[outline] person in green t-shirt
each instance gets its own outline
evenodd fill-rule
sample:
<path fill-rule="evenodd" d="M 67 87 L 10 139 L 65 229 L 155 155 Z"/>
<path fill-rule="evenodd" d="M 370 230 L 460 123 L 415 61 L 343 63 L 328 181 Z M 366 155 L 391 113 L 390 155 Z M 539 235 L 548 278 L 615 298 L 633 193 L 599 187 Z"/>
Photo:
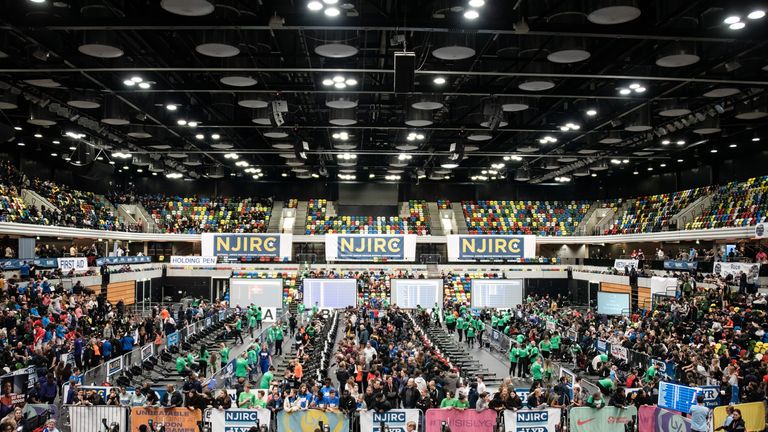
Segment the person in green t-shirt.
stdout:
<path fill-rule="evenodd" d="M 466 330 L 466 342 L 468 347 L 470 348 L 474 347 L 475 333 L 475 326 L 473 321 L 471 321 L 465 325 L 467 326 Z"/>
<path fill-rule="evenodd" d="M 263 313 L 261 306 L 257 307 L 255 312 L 256 326 L 257 329 L 262 329 Z"/>
<path fill-rule="evenodd" d="M 248 367 L 250 368 L 249 377 L 249 381 L 255 381 L 255 377 L 257 373 L 258 361 L 258 352 L 255 346 L 251 345 L 247 351 L 246 350 L 246 354 L 248 361 Z"/>
<path fill-rule="evenodd" d="M 517 343 L 521 346 L 523 346 L 525 340 L 525 336 L 522 334 L 518 334 L 516 337 Z"/>
<path fill-rule="evenodd" d="M 254 408 L 266 408 L 266 401 L 264 400 L 265 392 L 262 390 L 258 390 L 256 396 L 254 400 Z"/>
<path fill-rule="evenodd" d="M 191 371 L 187 368 L 187 364 L 186 357 L 182 355 L 181 355 L 176 359 L 175 366 L 176 370 L 180 375 L 184 376 L 188 375 Z"/>
<path fill-rule="evenodd" d="M 319 303 L 317 302 L 316 301 L 312 308 L 310 316 L 310 319 L 316 315 L 319 310 Z"/>
<path fill-rule="evenodd" d="M 455 329 L 456 329 L 456 319 L 452 309 L 445 312 L 445 323 L 449 334 L 453 334 Z"/>
<path fill-rule="evenodd" d="M 517 376 L 517 372 L 519 353 L 519 348 L 516 344 L 510 348 L 508 355 L 510 363 L 509 372 L 508 374 L 513 377 Z"/>
<path fill-rule="evenodd" d="M 274 326 L 267 328 L 267 334 L 265 342 L 266 342 L 269 348 L 270 353 L 271 352 L 274 344 L 275 339 L 274 332 Z"/>
<path fill-rule="evenodd" d="M 599 380 L 598 379 L 597 385 L 598 387 L 604 395 L 609 396 L 610 396 L 615 386 L 615 384 L 612 379 L 608 378 L 604 378 Z"/>
<path fill-rule="evenodd" d="M 552 355 L 556 361 L 561 359 L 560 347 L 561 343 L 561 337 L 558 332 L 554 332 L 553 336 L 550 338 Z"/>
<path fill-rule="evenodd" d="M 304 306 L 303 301 L 301 304 L 300 302 L 297 308 L 297 311 L 300 316 L 302 316 L 302 320 L 303 319 L 303 315 L 306 309 L 305 304 Z"/>
<path fill-rule="evenodd" d="M 274 366 L 270 366 L 269 370 L 265 373 L 262 375 L 259 388 L 262 389 L 269 389 L 271 382 L 273 378 L 274 370 Z"/>
<path fill-rule="evenodd" d="M 251 314 L 249 309 L 248 325 L 250 338 L 251 337 L 252 339 L 254 336 L 254 331 L 257 325 L 257 321 L 255 316 Z"/>
<path fill-rule="evenodd" d="M 458 338 L 459 342 L 462 342 L 464 333 L 465 325 L 465 320 L 463 316 L 464 315 L 459 315 L 456 322 L 456 327 L 458 335 Z"/>
<path fill-rule="evenodd" d="M 445 396 L 443 399 L 440 404 L 440 408 L 452 408 L 456 405 L 457 400 L 453 398 L 453 392 L 449 391 L 446 391 Z"/>
<path fill-rule="evenodd" d="M 538 347 L 533 342 L 529 342 L 529 361 L 532 365 L 536 358 L 540 357 L 540 352 Z"/>
<path fill-rule="evenodd" d="M 242 337 L 242 320 L 240 316 L 238 316 L 234 326 L 233 333 L 234 331 L 234 338 L 235 340 L 239 339 L 241 344 L 244 344 L 244 341 Z"/>
<path fill-rule="evenodd" d="M 207 377 L 209 358 L 210 360 L 210 353 L 204 343 L 200 347 L 198 359 L 197 358 L 198 364 L 198 374 L 203 378 Z"/>
<path fill-rule="evenodd" d="M 228 364 L 229 360 L 229 356 L 230 348 L 226 347 L 224 343 L 222 343 L 220 347 L 220 366 L 223 368 Z"/>
<path fill-rule="evenodd" d="M 537 357 L 531 366 L 531 372 L 533 379 L 533 384 L 534 386 L 538 385 L 542 385 L 543 373 L 543 369 L 541 359 L 540 357 Z"/>
<path fill-rule="evenodd" d="M 238 407 L 242 409 L 250 409 L 255 407 L 255 402 L 256 396 L 251 391 L 251 384 L 246 382 L 244 385 L 243 390 L 238 397 Z"/>
<path fill-rule="evenodd" d="M 549 337 L 545 336 L 544 337 L 539 343 L 539 346 L 538 346 L 544 359 L 548 359 L 550 355 L 551 347 L 551 343 Z"/>
<path fill-rule="evenodd" d="M 654 362 L 647 370 L 644 376 L 644 381 L 646 382 L 650 382 L 654 380 L 656 378 L 658 370 L 660 366 L 659 363 Z"/>
<path fill-rule="evenodd" d="M 491 316 L 491 325 L 492 329 L 497 329 L 497 328 L 499 324 L 499 318 L 496 313 Z"/>
<path fill-rule="evenodd" d="M 530 363 L 529 361 L 530 349 L 529 345 L 519 345 L 522 347 L 518 349 L 519 357 L 518 361 L 519 375 L 520 378 L 526 378 L 529 371 L 529 367 Z"/>
<path fill-rule="evenodd" d="M 246 353 L 244 353 L 235 360 L 235 376 L 238 378 L 245 378 L 248 376 L 250 369 L 248 366 L 248 362 L 247 358 Z"/>
<path fill-rule="evenodd" d="M 284 336 L 284 332 L 282 324 L 279 319 L 275 324 L 273 333 L 275 346 L 275 353 L 274 351 L 275 356 L 282 355 L 282 348 Z"/>
<path fill-rule="evenodd" d="M 458 397 L 455 401 L 454 408 L 456 409 L 463 410 L 467 408 L 469 408 L 469 403 L 465 394 L 461 393 L 459 393 Z"/>
<path fill-rule="evenodd" d="M 477 319 L 476 322 L 476 337 L 479 347 L 482 348 L 483 346 L 483 336 L 486 328 L 486 324 L 484 323 L 482 319 Z"/>

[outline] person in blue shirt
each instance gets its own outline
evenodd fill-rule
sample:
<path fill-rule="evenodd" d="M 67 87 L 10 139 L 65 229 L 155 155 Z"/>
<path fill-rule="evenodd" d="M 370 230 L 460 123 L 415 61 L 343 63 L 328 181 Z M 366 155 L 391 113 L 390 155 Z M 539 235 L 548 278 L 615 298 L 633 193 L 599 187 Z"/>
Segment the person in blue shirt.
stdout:
<path fill-rule="evenodd" d="M 79 368 L 74 368 L 72 374 L 69 378 L 70 383 L 79 384 L 77 385 L 82 385 L 82 375 L 80 372 Z"/>
<path fill-rule="evenodd" d="M 697 404 L 690 406 L 689 412 L 691 420 L 691 428 L 692 432 L 708 432 L 708 428 L 710 409 L 703 405 L 704 399 L 703 395 L 698 395 L 696 399 Z"/>
<path fill-rule="evenodd" d="M 62 324 L 58 324 L 56 327 L 56 337 L 60 339 L 62 339 L 65 337 L 67 330 Z"/>
<path fill-rule="evenodd" d="M 74 341 L 73 352 L 75 359 L 76 366 L 79 368 L 82 368 L 82 355 L 85 342 L 80 334 L 81 333 L 77 333 Z"/>
<path fill-rule="evenodd" d="M 333 386 L 330 378 L 326 378 L 324 382 L 324 385 L 320 390 L 324 398 L 329 397 L 331 392 L 335 390 Z"/>
<path fill-rule="evenodd" d="M 129 352 L 133 349 L 134 343 L 134 339 L 130 334 L 126 333 L 121 339 L 121 343 L 122 351 L 125 353 Z"/>
<path fill-rule="evenodd" d="M 336 394 L 335 389 L 331 388 L 329 394 L 323 398 L 322 403 L 325 407 L 326 410 L 337 410 L 339 407 L 339 398 Z"/>
<path fill-rule="evenodd" d="M 269 369 L 271 362 L 271 356 L 267 344 L 263 342 L 261 350 L 258 355 L 260 369 L 264 375 Z"/>
<path fill-rule="evenodd" d="M 113 347 L 111 342 L 108 338 L 103 342 L 101 351 L 105 361 L 110 359 L 113 351 Z"/>
<path fill-rule="evenodd" d="M 24 261 L 20 267 L 20 271 L 19 271 L 21 279 L 24 281 L 28 280 L 30 275 L 30 268 L 26 261 Z"/>

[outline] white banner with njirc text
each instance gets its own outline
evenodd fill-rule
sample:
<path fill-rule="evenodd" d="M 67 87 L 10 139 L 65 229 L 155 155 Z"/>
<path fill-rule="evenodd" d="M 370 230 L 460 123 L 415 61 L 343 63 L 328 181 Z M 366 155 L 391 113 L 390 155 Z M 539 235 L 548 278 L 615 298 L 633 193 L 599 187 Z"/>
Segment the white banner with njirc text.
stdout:
<path fill-rule="evenodd" d="M 265 425 L 269 427 L 271 414 L 270 410 L 264 409 L 230 409 L 226 410 L 211 409 L 206 410 L 204 419 L 211 423 L 211 432 L 249 432 L 253 426 L 260 426 Z"/>
<path fill-rule="evenodd" d="M 382 432 L 381 428 L 382 424 L 385 425 L 387 431 L 394 432 L 408 432 L 420 430 L 419 425 L 419 410 L 413 409 L 396 409 L 381 413 L 370 410 L 360 412 L 360 419 L 361 431 L 372 432 Z"/>
<path fill-rule="evenodd" d="M 557 427 L 560 423 L 562 413 L 561 409 L 555 408 L 550 408 L 541 410 L 521 410 L 517 411 L 505 410 L 504 414 L 505 432 L 556 432 Z"/>

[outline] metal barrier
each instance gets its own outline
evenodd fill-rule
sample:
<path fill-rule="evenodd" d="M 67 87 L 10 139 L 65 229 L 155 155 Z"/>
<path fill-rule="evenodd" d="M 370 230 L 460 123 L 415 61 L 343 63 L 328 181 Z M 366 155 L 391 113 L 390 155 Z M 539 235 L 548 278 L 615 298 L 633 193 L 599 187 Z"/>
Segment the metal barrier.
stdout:
<path fill-rule="evenodd" d="M 84 372 L 82 380 L 83 384 L 100 385 L 105 382 L 109 381 L 109 377 L 117 374 L 126 368 L 139 365 L 150 355 L 159 355 L 163 349 L 157 350 L 157 348 L 152 342 L 142 347 L 137 346 L 129 352 L 101 364 Z M 170 335 L 177 334 L 176 336 L 171 336 L 180 344 L 185 341 L 188 336 L 227 319 L 235 312 L 231 309 L 228 310 L 215 312 L 211 315 L 194 322 Z M 166 343 L 163 347 L 174 345 L 168 341 L 169 335 L 166 335 Z M 147 345 L 151 347 L 151 354 L 148 354 Z"/>
<path fill-rule="evenodd" d="M 71 432 L 95 432 L 108 430 L 105 425 L 109 426 L 116 425 L 120 432 L 129 431 L 130 408 L 119 406 L 83 406 L 65 405 L 63 408 L 64 413 L 70 420 L 69 426 Z"/>

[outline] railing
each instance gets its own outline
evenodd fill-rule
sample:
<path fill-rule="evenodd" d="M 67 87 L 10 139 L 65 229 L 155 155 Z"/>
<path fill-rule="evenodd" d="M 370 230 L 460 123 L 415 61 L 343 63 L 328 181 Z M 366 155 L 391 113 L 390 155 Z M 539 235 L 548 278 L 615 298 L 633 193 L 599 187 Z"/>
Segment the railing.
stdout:
<path fill-rule="evenodd" d="M 137 345 L 129 352 L 105 362 L 84 372 L 82 380 L 84 384 L 95 385 L 100 385 L 104 382 L 107 382 L 111 376 L 115 375 L 124 369 L 141 364 L 143 360 L 147 356 L 148 350 L 151 350 L 151 355 L 158 355 L 164 348 L 173 344 L 166 342 L 158 351 L 158 346 L 151 342 L 141 347 Z M 192 323 L 170 335 L 179 334 L 171 337 L 175 339 L 178 335 L 178 344 L 184 342 L 188 336 L 225 320 L 233 314 L 233 309 L 223 311 L 219 311 L 209 316 Z M 74 355 L 70 353 L 72 361 L 74 361 Z M 123 365 L 118 369 L 117 364 Z M 165 335 L 167 340 L 169 335 Z"/>

